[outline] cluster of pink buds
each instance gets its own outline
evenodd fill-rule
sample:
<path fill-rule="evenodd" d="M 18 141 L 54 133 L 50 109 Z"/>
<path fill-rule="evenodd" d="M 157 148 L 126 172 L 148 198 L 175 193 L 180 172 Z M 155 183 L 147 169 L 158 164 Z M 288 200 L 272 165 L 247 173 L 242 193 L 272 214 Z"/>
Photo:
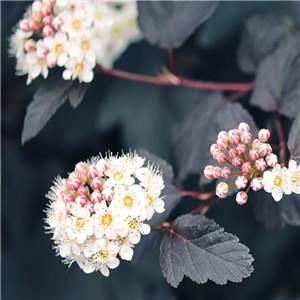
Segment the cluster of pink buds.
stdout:
<path fill-rule="evenodd" d="M 247 189 L 244 191 L 240 191 L 237 193 L 236 200 L 238 204 L 245 204 L 248 199 L 247 193 L 251 187 L 256 192 L 264 187 L 263 179 L 263 175 L 266 170 L 267 166 L 272 168 L 276 166 L 278 161 L 277 156 L 272 151 L 272 147 L 267 142 L 270 137 L 270 132 L 266 129 L 261 129 L 258 134 L 258 137 L 252 141 L 252 136 L 249 125 L 246 123 L 240 123 L 238 127 L 227 131 L 221 131 L 218 135 L 216 143 L 212 144 L 210 148 L 210 152 L 215 160 L 222 164 L 226 163 L 236 168 L 237 172 L 232 172 L 232 167 L 230 168 L 227 166 L 222 167 L 209 165 L 205 167 L 204 174 L 207 179 L 216 179 L 233 177 L 235 180 L 229 184 L 223 181 L 218 184 L 216 188 L 217 197 L 224 198 L 228 195 L 229 189 L 235 187 L 240 190 Z"/>

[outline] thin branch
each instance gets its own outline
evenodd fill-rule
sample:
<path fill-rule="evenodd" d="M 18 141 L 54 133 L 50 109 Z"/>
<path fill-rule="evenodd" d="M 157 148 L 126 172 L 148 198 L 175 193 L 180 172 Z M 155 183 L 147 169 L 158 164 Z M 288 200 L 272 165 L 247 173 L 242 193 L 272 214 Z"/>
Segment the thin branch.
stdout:
<path fill-rule="evenodd" d="M 208 211 L 211 206 L 217 202 L 218 202 L 219 198 L 216 196 L 214 197 L 212 197 L 208 200 L 191 211 L 190 214 L 194 215 L 199 213 L 203 215 Z"/>
<path fill-rule="evenodd" d="M 226 97 L 225 100 L 229 102 L 232 102 L 237 100 L 244 96 L 248 91 L 238 91 Z"/>
<path fill-rule="evenodd" d="M 172 48 L 168 48 L 168 50 L 167 48 L 168 54 L 170 65 L 171 70 L 174 75 L 177 75 L 177 71 L 174 57 L 174 52 Z"/>
<path fill-rule="evenodd" d="M 282 120 L 280 116 L 275 120 L 275 125 L 279 139 L 279 153 L 280 159 L 283 165 L 286 165 L 287 161 L 286 160 L 286 146 L 285 139 L 282 127 Z"/>
<path fill-rule="evenodd" d="M 160 85 L 164 85 L 171 86 L 169 85 L 187 87 L 199 89 L 213 90 L 228 91 L 249 91 L 253 89 L 254 85 L 253 83 L 219 83 L 198 81 L 182 78 L 174 75 L 176 80 L 169 80 L 168 77 L 161 76 L 157 77 L 152 76 L 133 73 L 115 69 L 110 69 L 102 67 L 95 70 L 95 73 L 101 73 L 130 80 Z"/>
<path fill-rule="evenodd" d="M 195 197 L 201 200 L 206 200 L 212 197 L 215 193 L 215 191 L 204 192 L 196 191 L 182 191 L 181 194 L 182 197 L 190 196 Z"/>

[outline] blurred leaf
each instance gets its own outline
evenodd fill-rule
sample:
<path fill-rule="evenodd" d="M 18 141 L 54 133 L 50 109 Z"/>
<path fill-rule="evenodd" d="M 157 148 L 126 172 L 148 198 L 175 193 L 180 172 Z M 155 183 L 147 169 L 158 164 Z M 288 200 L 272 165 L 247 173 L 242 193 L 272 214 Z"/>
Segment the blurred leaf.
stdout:
<path fill-rule="evenodd" d="M 46 81 L 44 85 L 39 88 L 34 95 L 33 101 L 28 105 L 23 127 L 22 136 L 22 143 L 23 145 L 29 140 L 37 135 L 44 127 L 57 110 L 68 98 L 70 95 L 70 102 L 74 108 L 80 103 L 83 98 L 85 92 L 87 88 L 87 85 L 81 87 L 81 84 L 77 81 L 66 81 L 60 78 L 53 81 Z"/>
<path fill-rule="evenodd" d="M 299 165 L 300 161 L 300 112 L 297 117 L 294 121 L 290 131 L 287 145 L 290 152 L 290 158 L 296 160 Z"/>
<path fill-rule="evenodd" d="M 160 195 L 164 196 L 165 207 L 165 211 L 162 213 L 155 213 L 151 220 L 150 219 L 147 223 L 151 225 L 158 225 L 162 223 L 167 219 L 171 212 L 180 201 L 181 199 L 181 191 L 174 183 L 174 177 L 173 168 L 165 161 L 144 149 L 140 149 L 137 151 L 140 156 L 145 157 L 147 161 L 149 161 L 159 168 L 163 172 L 163 176 L 165 187 L 162 191 Z M 142 238 L 141 242 L 135 247 L 134 262 L 140 261 L 144 256 L 144 254 L 151 251 L 156 243 L 157 239 L 159 235 L 156 231 L 151 231 L 150 234 Z"/>
<path fill-rule="evenodd" d="M 193 112 L 186 119 L 182 125 L 177 128 L 174 134 L 175 142 L 175 153 L 179 169 L 179 178 L 183 179 L 189 174 L 202 174 L 206 165 L 212 164 L 216 163 L 210 153 L 210 148 L 211 144 L 216 142 L 218 133 L 223 130 L 227 131 L 238 126 L 240 122 L 244 122 L 248 123 L 254 136 L 258 131 L 254 122 L 250 114 L 238 103 L 229 103 L 224 101 L 220 93 L 216 92 L 211 93 L 205 93 L 194 108 Z"/>
<path fill-rule="evenodd" d="M 161 244 L 161 251 L 160 260 L 163 273 L 167 280 L 173 287 L 177 287 L 185 275 L 197 283 L 205 283 L 209 279 L 218 284 L 226 284 L 228 280 L 234 282 L 241 282 L 243 278 L 249 277 L 253 269 L 252 264 L 253 258 L 249 253 L 249 249 L 244 245 L 239 243 L 239 239 L 235 236 L 224 231 L 224 229 L 211 220 L 201 215 L 183 215 L 176 220 L 169 232 L 166 233 Z"/>
<path fill-rule="evenodd" d="M 201 1 L 197 2 L 189 1 L 138 1 L 138 9 L 139 11 L 138 22 L 145 39 L 150 43 L 158 46 L 162 48 L 176 48 L 182 45 L 184 42 L 195 30 L 198 27 L 208 19 L 209 19 L 216 9 L 218 2 L 216 1 Z"/>
<path fill-rule="evenodd" d="M 265 14 L 263 15 L 257 15 L 252 17 L 245 22 L 242 34 L 240 45 L 238 51 L 238 60 L 240 67 L 244 72 L 249 73 L 255 73 L 259 63 L 262 58 L 274 51 L 277 47 L 280 40 L 288 33 L 284 31 L 285 18 L 281 20 L 281 19 L 276 16 L 269 14 Z"/>
<path fill-rule="evenodd" d="M 71 105 L 74 109 L 80 104 L 83 99 L 86 92 L 89 86 L 89 84 L 83 83 L 79 83 L 77 87 L 71 90 L 69 94 L 69 101 Z"/>
<path fill-rule="evenodd" d="M 257 106 L 266 111 L 271 112 L 275 111 L 285 116 L 293 118 L 299 113 L 300 85 L 300 33 L 298 32 L 282 41 L 276 51 L 262 60 L 258 68 L 257 76 L 255 82 L 255 89 L 252 95 L 251 104 Z"/>
<path fill-rule="evenodd" d="M 252 194 L 251 201 L 253 206 L 254 212 L 258 220 L 264 223 L 265 226 L 273 230 L 280 230 L 284 228 L 286 223 L 293 225 L 300 226 L 300 195 L 293 194 L 291 195 L 284 195 L 282 199 L 278 202 L 275 201 L 271 195 L 271 194 L 262 190 Z"/>

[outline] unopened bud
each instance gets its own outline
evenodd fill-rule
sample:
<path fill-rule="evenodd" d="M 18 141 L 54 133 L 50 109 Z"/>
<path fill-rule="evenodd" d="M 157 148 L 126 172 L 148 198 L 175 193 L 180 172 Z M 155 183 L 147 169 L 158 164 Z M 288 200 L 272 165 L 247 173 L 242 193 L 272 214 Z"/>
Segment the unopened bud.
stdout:
<path fill-rule="evenodd" d="M 247 161 L 244 163 L 243 164 L 241 168 L 242 172 L 245 173 L 249 173 L 252 167 L 251 166 L 250 162 L 248 161 Z"/>
<path fill-rule="evenodd" d="M 238 155 L 242 155 L 246 152 L 246 148 L 245 144 L 239 143 L 236 147 L 236 151 Z"/>
<path fill-rule="evenodd" d="M 242 162 L 240 158 L 238 157 L 236 157 L 232 159 L 232 165 L 238 168 L 239 167 L 241 166 Z"/>
<path fill-rule="evenodd" d="M 223 150 L 227 148 L 228 144 L 228 143 L 227 139 L 221 138 L 220 137 L 217 141 L 218 148 L 221 150 Z"/>
<path fill-rule="evenodd" d="M 249 152 L 249 156 L 251 160 L 255 161 L 256 160 L 260 157 L 259 153 L 257 149 L 251 148 Z"/>
<path fill-rule="evenodd" d="M 229 138 L 231 139 L 229 140 L 232 145 L 237 146 L 238 145 L 240 141 L 240 137 L 237 135 L 233 135 Z"/>
<path fill-rule="evenodd" d="M 263 179 L 260 177 L 256 177 L 258 178 L 253 178 L 250 183 L 251 188 L 255 191 L 257 191 L 263 188 Z"/>
<path fill-rule="evenodd" d="M 59 17 L 55 17 L 52 21 L 52 27 L 57 31 L 60 29 L 63 23 L 62 19 Z"/>
<path fill-rule="evenodd" d="M 107 188 L 102 191 L 102 195 L 103 199 L 108 200 L 106 201 L 111 201 L 113 198 L 114 194 L 112 190 L 113 189 Z"/>
<path fill-rule="evenodd" d="M 267 129 L 261 129 L 258 134 L 258 137 L 261 142 L 267 142 L 270 137 L 270 131 Z"/>
<path fill-rule="evenodd" d="M 90 198 L 93 203 L 100 203 L 102 200 L 102 195 L 100 191 L 96 190 L 91 194 Z"/>
<path fill-rule="evenodd" d="M 252 138 L 252 134 L 249 132 L 242 132 L 241 136 L 240 138 L 242 143 L 246 144 L 250 143 Z"/>
<path fill-rule="evenodd" d="M 236 202 L 240 205 L 244 205 L 247 201 L 248 200 L 248 196 L 246 192 L 241 191 L 237 193 L 236 198 Z"/>
<path fill-rule="evenodd" d="M 256 168 L 260 171 L 264 171 L 266 168 L 266 163 L 264 159 L 262 158 L 259 159 L 255 161 Z"/>
<path fill-rule="evenodd" d="M 221 176 L 224 178 L 229 178 L 231 174 L 231 170 L 227 167 L 223 167 L 225 168 L 222 168 L 222 171 Z"/>
<path fill-rule="evenodd" d="M 44 26 L 51 25 L 52 25 L 52 20 L 51 16 L 47 16 L 43 18 L 42 22 Z"/>
<path fill-rule="evenodd" d="M 213 173 L 214 166 L 210 165 L 209 165 L 205 167 L 204 171 L 204 175 L 207 179 L 211 179 L 214 178 Z"/>
<path fill-rule="evenodd" d="M 22 19 L 19 25 L 19 26 L 22 31 L 27 32 L 31 30 L 31 28 L 28 20 L 26 19 Z"/>
<path fill-rule="evenodd" d="M 242 189 L 246 187 L 248 182 L 247 178 L 243 175 L 239 176 L 238 176 L 235 182 L 235 184 L 238 189 Z"/>
<path fill-rule="evenodd" d="M 216 179 L 221 177 L 222 173 L 222 169 L 220 167 L 216 166 L 215 168 L 214 166 L 213 173 L 213 177 L 216 178 Z"/>
<path fill-rule="evenodd" d="M 93 179 L 91 183 L 91 187 L 94 189 L 98 189 L 102 186 L 102 182 L 100 177 L 97 177 Z"/>
<path fill-rule="evenodd" d="M 30 39 L 28 40 L 27 40 L 24 46 L 26 52 L 32 51 L 35 50 L 36 44 L 36 42 L 34 40 Z"/>
<path fill-rule="evenodd" d="M 50 16 L 52 12 L 51 8 L 47 6 L 43 6 L 41 10 L 41 14 L 43 18 L 47 16 Z"/>
<path fill-rule="evenodd" d="M 31 29 L 31 30 L 36 31 L 40 29 L 40 25 L 38 21 L 34 19 L 32 19 L 29 21 L 29 25 Z"/>
<path fill-rule="evenodd" d="M 270 167 L 274 167 L 276 166 L 278 162 L 278 158 L 277 157 L 274 153 L 271 153 L 265 158 L 268 166 Z"/>
<path fill-rule="evenodd" d="M 243 122 L 239 124 L 237 130 L 238 128 L 238 130 L 240 133 L 245 132 L 249 132 L 250 130 L 250 128 L 248 124 L 244 122 Z"/>
<path fill-rule="evenodd" d="M 51 36 L 55 35 L 54 34 L 54 28 L 53 30 L 52 26 L 48 25 L 43 28 L 43 32 L 42 32 L 44 37 Z"/>
<path fill-rule="evenodd" d="M 224 182 L 220 182 L 216 187 L 216 194 L 219 198 L 223 198 L 227 197 L 229 189 L 228 184 Z"/>

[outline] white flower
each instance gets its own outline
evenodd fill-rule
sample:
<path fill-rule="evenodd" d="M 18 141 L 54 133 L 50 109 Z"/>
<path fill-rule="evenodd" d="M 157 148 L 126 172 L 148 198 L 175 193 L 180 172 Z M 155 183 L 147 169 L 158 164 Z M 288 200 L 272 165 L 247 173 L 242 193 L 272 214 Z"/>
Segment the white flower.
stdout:
<path fill-rule="evenodd" d="M 135 246 L 129 241 L 127 237 L 117 236 L 117 237 L 113 242 L 118 248 L 119 246 L 119 253 L 120 257 L 124 260 L 128 260 L 128 261 L 132 260 L 132 259 L 134 252 L 132 248 Z"/>
<path fill-rule="evenodd" d="M 291 194 L 291 188 L 287 180 L 286 181 L 287 173 L 287 169 L 285 168 L 281 168 L 279 164 L 278 164 L 271 170 L 273 171 L 268 171 L 264 172 L 263 177 L 264 190 L 269 193 L 271 193 L 275 201 L 280 201 L 284 193 L 285 194 Z"/>
<path fill-rule="evenodd" d="M 66 69 L 63 73 L 62 77 L 66 80 L 74 79 L 78 78 L 80 82 L 84 82 L 88 83 L 92 81 L 94 77 L 94 74 L 93 69 L 95 66 L 95 64 L 93 64 L 87 61 L 82 58 L 68 58 L 68 59 L 65 65 Z"/>
<path fill-rule="evenodd" d="M 137 170 L 136 175 L 136 177 L 142 182 L 140 183 L 143 187 L 148 188 L 155 187 L 161 190 L 164 188 L 163 179 L 161 174 L 159 174 L 158 170 L 149 165 L 147 166 L 149 167 L 143 167 Z"/>
<path fill-rule="evenodd" d="M 72 253 L 78 256 L 80 255 L 80 246 L 77 244 L 75 239 L 70 239 L 67 234 L 67 232 L 63 232 L 57 241 L 59 245 L 58 247 L 59 251 L 59 254 L 63 257 L 67 257 L 71 255 L 72 255 Z"/>
<path fill-rule="evenodd" d="M 164 212 L 165 210 L 164 205 L 165 207 L 165 202 L 159 197 L 161 192 L 161 190 L 157 188 L 153 187 L 151 188 L 149 188 L 146 192 L 146 199 L 147 201 L 146 206 L 147 216 L 147 220 L 150 220 L 155 212 L 160 213 Z"/>
<path fill-rule="evenodd" d="M 112 203 L 116 200 L 113 200 L 110 206 L 107 206 L 106 202 L 104 201 L 99 202 L 101 203 L 96 203 L 94 206 L 95 213 L 91 218 L 91 222 L 94 228 L 94 233 L 96 237 L 97 238 L 101 238 L 104 234 L 107 238 L 111 239 L 115 239 L 117 235 L 117 233 L 116 232 L 124 227 L 124 221 L 120 218 L 118 216 L 118 212 L 115 208 L 115 205 Z"/>
<path fill-rule="evenodd" d="M 90 222 L 90 213 L 88 209 L 80 206 L 79 204 L 75 203 L 74 203 L 71 210 L 72 212 L 72 216 L 68 218 L 66 222 L 67 230 L 68 237 L 71 239 L 75 239 L 76 238 L 79 244 L 83 243 L 86 239 L 89 236 L 93 234 L 93 228 L 91 223 Z"/>
<path fill-rule="evenodd" d="M 288 174 L 292 192 L 297 193 L 295 194 L 300 194 L 300 163 L 297 167 L 297 163 L 295 160 L 291 160 L 289 161 L 288 170 Z"/>
<path fill-rule="evenodd" d="M 55 35 L 54 37 L 50 36 L 44 38 L 44 43 L 49 50 L 49 52 L 47 55 L 47 60 L 54 61 L 56 62 L 58 66 L 64 66 L 67 60 L 68 54 L 69 42 L 68 42 L 66 33 L 64 33 L 60 31 L 58 31 Z"/>

